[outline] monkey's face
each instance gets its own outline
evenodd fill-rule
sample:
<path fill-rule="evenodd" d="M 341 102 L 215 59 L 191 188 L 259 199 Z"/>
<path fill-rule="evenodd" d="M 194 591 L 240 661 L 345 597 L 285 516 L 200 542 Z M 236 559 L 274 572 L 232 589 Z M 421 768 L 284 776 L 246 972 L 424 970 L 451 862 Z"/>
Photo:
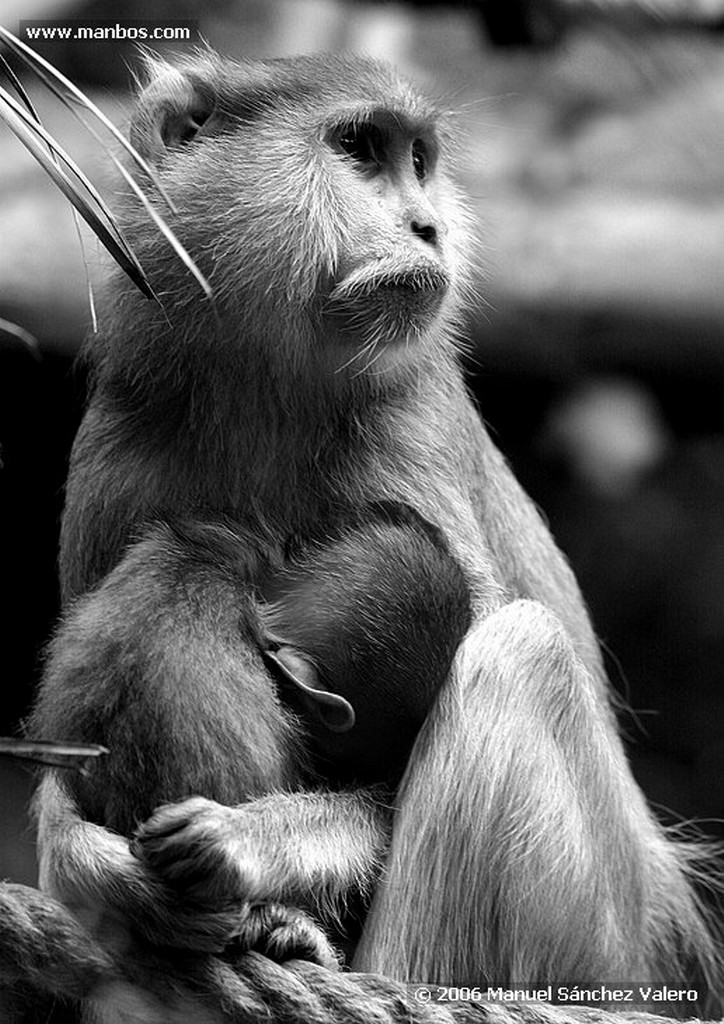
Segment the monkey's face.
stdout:
<path fill-rule="evenodd" d="M 421 338 L 434 326 L 452 286 L 455 267 L 450 252 L 444 190 L 438 173 L 439 145 L 432 121 L 378 106 L 356 120 L 342 121 L 330 129 L 327 141 L 335 160 L 338 185 L 344 201 L 344 217 L 339 234 L 338 257 L 324 314 L 343 348 L 350 346 L 358 352 L 360 366 L 395 358 L 397 348 Z"/>
<path fill-rule="evenodd" d="M 179 210 L 171 223 L 211 281 L 222 322 L 244 325 L 232 336 L 270 362 L 281 357 L 286 377 L 296 369 L 338 379 L 385 371 L 418 357 L 420 349 L 447 342 L 447 329 L 459 308 L 467 263 L 467 224 L 457 193 L 445 173 L 445 135 L 435 111 L 387 68 L 367 60 L 318 56 L 240 65 L 207 55 L 179 66 L 152 65 L 153 79 L 142 96 L 132 130 L 133 142 L 154 165 Z M 163 281 L 160 289 L 186 303 L 191 284 L 186 279 L 183 287 Z"/>

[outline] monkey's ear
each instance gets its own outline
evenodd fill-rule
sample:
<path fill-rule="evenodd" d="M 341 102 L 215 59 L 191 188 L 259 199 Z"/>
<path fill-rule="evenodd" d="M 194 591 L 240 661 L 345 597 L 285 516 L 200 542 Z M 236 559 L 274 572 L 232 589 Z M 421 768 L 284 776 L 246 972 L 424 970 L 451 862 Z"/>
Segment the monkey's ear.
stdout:
<path fill-rule="evenodd" d="M 340 733 L 348 731 L 355 725 L 355 713 L 353 707 L 344 697 L 324 689 L 315 666 L 310 659 L 293 647 L 281 646 L 275 651 L 265 651 L 263 655 L 280 670 L 285 680 L 293 684 L 306 711 L 331 732 Z"/>
<path fill-rule="evenodd" d="M 139 97 L 130 127 L 130 141 L 140 154 L 151 163 L 158 163 L 170 149 L 177 148 L 191 142 L 201 131 L 213 113 L 215 106 L 215 98 L 210 87 L 198 79 L 162 61 L 147 59 L 148 83 Z"/>

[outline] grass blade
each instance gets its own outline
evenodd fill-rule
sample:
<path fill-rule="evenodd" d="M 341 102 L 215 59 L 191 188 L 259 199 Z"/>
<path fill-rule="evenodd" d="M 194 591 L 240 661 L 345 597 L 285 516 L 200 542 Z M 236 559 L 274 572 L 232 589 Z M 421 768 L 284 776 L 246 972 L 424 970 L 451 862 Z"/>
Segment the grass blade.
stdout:
<path fill-rule="evenodd" d="M 43 58 L 6 29 L 0 26 L 0 39 L 25 63 L 30 66 L 52 92 L 62 100 L 70 102 L 70 109 L 73 109 L 72 103 L 76 103 L 96 117 L 126 151 L 136 163 L 150 178 L 170 209 L 176 213 L 174 205 L 151 166 L 141 156 L 121 132 L 99 108 L 76 86 Z M 80 119 L 86 128 L 84 120 Z"/>
<path fill-rule="evenodd" d="M 89 307 L 93 332 L 97 332 L 97 319 L 93 288 L 90 275 L 89 264 L 85 243 L 81 232 L 78 212 L 75 208 L 71 207 L 72 216 L 84 267 Z M 38 125 L 42 125 L 40 117 L 23 85 L 5 58 L 0 55 L 0 68 L 8 79 L 31 116 Z"/>
<path fill-rule="evenodd" d="M 0 55 L 0 67 L 21 99 L 26 108 L 36 121 L 40 124 L 40 118 L 30 98 L 19 79 L 6 59 Z"/>
<path fill-rule="evenodd" d="M 0 756 L 6 756 L 41 764 L 59 767 L 75 767 L 85 772 L 87 762 L 98 759 L 108 753 L 107 748 L 94 744 L 64 743 L 40 740 L 27 740 L 9 737 L 0 737 Z"/>
<path fill-rule="evenodd" d="M 101 209 L 109 218 L 117 237 L 106 226 L 64 171 L 47 151 L 46 146 L 50 145 L 54 153 L 74 171 L 86 188 L 90 185 L 89 192 L 94 199 L 99 195 L 90 183 L 85 186 L 85 177 L 44 129 L 34 121 L 4 89 L 0 88 L 0 98 L 5 106 L 0 108 L 0 114 L 8 126 L 17 136 L 87 223 L 113 257 L 144 294 L 151 298 L 156 298 L 135 256 L 116 227 L 105 203 L 98 197 Z"/>
<path fill-rule="evenodd" d="M 33 117 L 28 117 L 5 90 L 0 90 L 0 96 L 11 109 L 4 114 L 0 107 L 0 113 L 70 201 L 76 211 L 86 220 L 113 257 L 146 296 L 156 298 L 139 263 L 125 239 L 110 209 L 86 177 L 56 141 L 43 128 L 28 96 L 12 70 L 8 68 L 8 75 Z M 178 258 L 194 277 L 209 301 L 213 304 L 213 294 L 211 286 L 188 252 L 156 209 L 134 177 L 105 142 L 77 111 L 77 104 L 90 113 L 104 125 L 149 177 L 171 210 L 176 213 L 175 207 L 152 169 L 123 135 L 82 91 L 14 35 L 0 25 L 0 38 L 41 80 L 50 90 L 74 115 L 103 148 L 141 203 Z M 56 173 L 51 172 L 48 162 L 41 159 L 37 144 L 31 146 L 29 132 L 38 134 L 50 149 L 51 159 L 57 164 L 58 157 L 70 169 L 96 203 L 109 225 L 104 227 L 81 193 L 61 168 L 56 167 Z M 19 131 L 18 118 L 24 122 L 25 131 Z M 94 316 L 92 292 L 90 290 L 91 309 Z M 116 245 L 108 243 L 114 235 Z M 102 231 L 96 230 L 96 225 L 101 225 Z M 121 251 L 126 257 L 118 258 Z M 16 116 L 11 122 L 11 112 Z"/>
<path fill-rule="evenodd" d="M 196 265 L 189 253 L 176 237 L 171 229 L 159 214 L 141 188 L 120 161 L 113 154 L 109 153 L 113 161 L 128 184 L 142 203 L 159 230 L 164 236 L 178 257 L 184 264 L 197 281 L 204 292 L 208 300 L 213 303 L 213 291 L 210 284 Z"/>
<path fill-rule="evenodd" d="M 39 344 L 34 336 L 16 324 L 3 318 L 0 318 L 0 332 L 16 339 L 25 346 L 36 362 L 42 361 Z"/>

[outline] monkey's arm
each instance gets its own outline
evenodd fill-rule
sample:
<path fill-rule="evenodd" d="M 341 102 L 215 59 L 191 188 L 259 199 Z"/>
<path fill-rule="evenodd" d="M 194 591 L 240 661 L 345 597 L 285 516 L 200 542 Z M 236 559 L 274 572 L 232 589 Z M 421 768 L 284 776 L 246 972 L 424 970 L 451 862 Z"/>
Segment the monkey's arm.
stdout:
<path fill-rule="evenodd" d="M 138 830 L 131 844 L 131 851 L 157 875 L 205 905 L 235 899 L 280 901 L 310 907 L 318 914 L 333 912 L 340 898 L 354 890 L 366 891 L 378 874 L 386 848 L 389 812 L 366 791 L 338 792 L 277 793 L 231 808 L 200 797 L 160 807 Z"/>

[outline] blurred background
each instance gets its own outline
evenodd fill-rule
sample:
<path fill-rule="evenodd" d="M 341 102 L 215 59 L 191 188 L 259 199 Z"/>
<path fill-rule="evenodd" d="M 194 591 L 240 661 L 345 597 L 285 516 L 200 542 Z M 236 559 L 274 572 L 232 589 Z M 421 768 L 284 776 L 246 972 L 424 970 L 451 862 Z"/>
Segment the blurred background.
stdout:
<path fill-rule="evenodd" d="M 667 823 L 699 819 L 704 832 L 724 838 L 724 324 L 724 0 L 472 0 L 449 4 L 336 0 L 109 0 L 0 0 L 0 23 L 17 34 L 19 18 L 74 19 L 85 25 L 147 17 L 173 25 L 190 18 L 208 43 L 230 56 L 254 57 L 316 51 L 359 51 L 391 60 L 455 114 L 461 140 L 460 175 L 479 225 L 478 301 L 468 310 L 468 381 L 493 436 L 542 510 L 576 570 L 606 650 L 613 683 L 622 701 L 621 720 L 635 772 L 649 798 Z M 0 315 L 37 339 L 37 352 L 14 333 L 0 332 L 0 549 L 1 639 L 0 736 L 15 733 L 31 699 L 41 650 L 57 613 L 55 555 L 68 451 L 80 416 L 84 381 L 70 365 L 90 322 L 84 264 L 68 205 L 13 136 L 0 129 Z M 70 41 L 36 46 L 121 125 L 128 111 L 129 67 L 139 64 L 133 43 Z M 0 762 L 0 877 L 34 880 L 33 845 L 25 814 L 33 780 L 24 767 Z M 24 77 L 50 129 L 98 183 L 111 178 L 93 140 Z"/>

